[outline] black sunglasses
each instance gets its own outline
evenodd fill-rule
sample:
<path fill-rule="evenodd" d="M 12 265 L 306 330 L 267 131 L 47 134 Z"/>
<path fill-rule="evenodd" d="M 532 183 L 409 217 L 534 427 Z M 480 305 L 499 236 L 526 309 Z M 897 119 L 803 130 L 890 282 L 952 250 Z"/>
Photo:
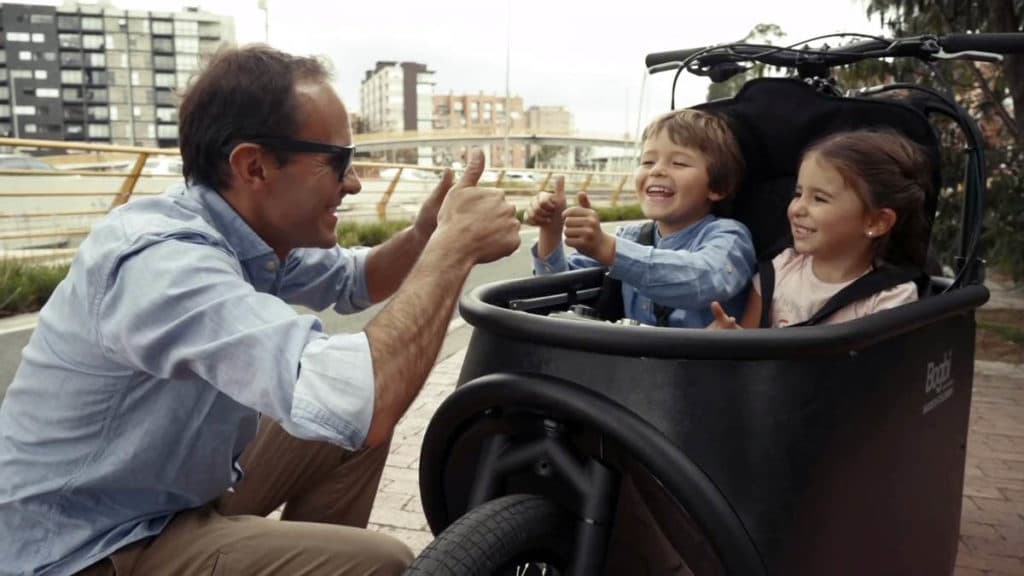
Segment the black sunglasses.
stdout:
<path fill-rule="evenodd" d="M 273 137 L 252 137 L 240 139 L 240 142 L 247 142 L 260 145 L 268 148 L 285 152 L 326 154 L 330 156 L 330 164 L 337 175 L 339 182 L 343 181 L 351 165 L 356 146 L 339 146 L 318 142 L 294 139 Z"/>

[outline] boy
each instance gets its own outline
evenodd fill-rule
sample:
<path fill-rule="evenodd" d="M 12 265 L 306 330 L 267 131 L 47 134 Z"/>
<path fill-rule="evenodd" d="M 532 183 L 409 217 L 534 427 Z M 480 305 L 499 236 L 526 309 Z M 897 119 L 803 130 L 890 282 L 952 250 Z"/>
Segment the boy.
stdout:
<path fill-rule="evenodd" d="M 709 304 L 718 299 L 730 315 L 742 314 L 747 288 L 756 266 L 754 246 L 748 229 L 738 221 L 714 216 L 713 208 L 736 193 L 745 167 L 738 145 L 724 119 L 706 112 L 686 109 L 663 114 L 648 125 L 643 134 L 643 150 L 635 176 L 636 193 L 645 216 L 653 220 L 653 224 L 624 226 L 613 236 L 601 230 L 599 217 L 583 191 L 578 194 L 578 206 L 567 208 L 562 177 L 557 180 L 555 192 L 540 192 L 527 210 L 526 222 L 540 227 L 539 240 L 533 248 L 535 274 L 547 274 L 586 267 L 607 266 L 610 277 L 621 280 L 625 316 L 649 325 L 704 328 L 714 320 Z M 566 244 L 579 251 L 566 259 L 562 245 L 563 230 Z"/>

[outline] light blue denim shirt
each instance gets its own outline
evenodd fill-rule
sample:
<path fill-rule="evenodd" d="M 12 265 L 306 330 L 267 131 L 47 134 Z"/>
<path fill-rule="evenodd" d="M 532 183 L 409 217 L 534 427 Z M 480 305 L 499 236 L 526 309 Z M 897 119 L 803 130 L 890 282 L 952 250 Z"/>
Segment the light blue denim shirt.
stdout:
<path fill-rule="evenodd" d="M 730 315 L 741 318 L 746 303 L 750 281 L 756 269 L 755 251 L 749 230 L 739 221 L 709 215 L 685 229 L 662 238 L 655 227 L 655 247 L 637 243 L 642 223 L 618 228 L 615 260 L 609 271 L 609 276 L 621 280 L 625 314 L 629 318 L 651 325 L 657 324 L 652 302 L 674 309 L 669 317 L 669 325 L 674 327 L 703 328 L 712 322 L 711 301 L 719 301 Z M 603 265 L 593 259 L 578 253 L 566 257 L 563 247 L 559 247 L 545 259 L 539 258 L 535 244 L 532 249 L 535 274 L 542 275 Z"/>
<path fill-rule="evenodd" d="M 0 574 L 72 574 L 132 542 L 161 532 L 176 512 L 214 501 L 242 476 L 236 460 L 255 434 L 259 413 L 271 416 L 296 437 L 329 441 L 352 449 L 363 445 L 373 412 L 373 368 L 365 333 L 325 336 L 316 316 L 297 314 L 289 304 L 348 313 L 370 305 L 363 271 L 367 249 L 306 249 L 293 251 L 282 264 L 271 249 L 215 191 L 201 186 L 177 187 L 160 196 L 135 200 L 117 209 L 95 227 L 77 252 L 69 273 L 43 309 L 20 366 L 0 408 Z"/>

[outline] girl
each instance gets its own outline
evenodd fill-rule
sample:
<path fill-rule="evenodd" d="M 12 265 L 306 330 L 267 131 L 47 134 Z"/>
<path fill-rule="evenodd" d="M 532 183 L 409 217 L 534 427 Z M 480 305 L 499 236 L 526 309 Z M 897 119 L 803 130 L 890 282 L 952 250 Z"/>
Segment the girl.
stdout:
<path fill-rule="evenodd" d="M 876 267 L 885 264 L 923 270 L 927 245 L 927 230 L 923 207 L 931 182 L 930 166 L 924 151 L 911 141 L 896 132 L 860 130 L 833 134 L 807 149 L 802 158 L 795 193 L 787 211 L 794 243 L 773 259 L 775 278 L 769 318 L 771 327 L 783 327 L 807 321 L 836 293 Z M 839 323 L 914 301 L 918 296 L 915 282 L 906 282 L 843 307 L 823 320 L 822 324 Z M 717 302 L 711 305 L 715 318 L 709 329 L 755 328 L 760 326 L 762 313 L 761 278 L 758 274 L 754 279 L 749 301 L 741 322 L 727 315 Z"/>

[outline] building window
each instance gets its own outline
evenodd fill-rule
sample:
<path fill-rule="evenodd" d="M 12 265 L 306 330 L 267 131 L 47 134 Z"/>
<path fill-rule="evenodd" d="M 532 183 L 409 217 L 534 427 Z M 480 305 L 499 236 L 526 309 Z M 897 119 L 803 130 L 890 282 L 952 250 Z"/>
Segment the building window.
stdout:
<path fill-rule="evenodd" d="M 86 91 L 86 100 L 90 102 L 106 102 L 108 99 L 108 94 L 106 88 L 93 88 Z"/>
<path fill-rule="evenodd" d="M 192 72 L 180 72 L 176 74 L 177 80 L 177 86 L 182 88 L 187 87 L 192 76 Z"/>
<path fill-rule="evenodd" d="M 154 69 L 161 70 L 174 70 L 175 66 L 175 57 L 167 55 L 153 55 L 153 63 Z"/>
<path fill-rule="evenodd" d="M 87 116 L 89 120 L 109 120 L 109 110 L 107 106 L 89 106 L 87 109 Z"/>
<path fill-rule="evenodd" d="M 79 16 L 75 15 L 58 15 L 57 22 L 58 28 L 62 30 L 78 30 L 81 28 Z"/>
<path fill-rule="evenodd" d="M 108 50 L 124 50 L 127 46 L 127 34 L 119 32 L 109 33 L 105 35 L 105 48 Z"/>
<path fill-rule="evenodd" d="M 174 31 L 175 35 L 198 36 L 199 31 L 198 22 L 185 20 L 174 20 Z"/>
<path fill-rule="evenodd" d="M 31 79 L 33 76 L 32 70 L 22 69 L 15 69 L 11 71 L 11 79 Z"/>
<path fill-rule="evenodd" d="M 19 61 L 33 61 L 33 53 L 30 51 L 18 51 L 18 57 Z"/>
<path fill-rule="evenodd" d="M 121 51 L 112 51 L 108 50 L 106 53 L 107 57 L 107 66 L 110 68 L 118 68 L 122 69 L 128 67 L 128 56 L 127 52 Z"/>
<path fill-rule="evenodd" d="M 82 48 L 89 50 L 99 50 L 104 48 L 104 37 L 101 35 L 82 35 Z"/>
<path fill-rule="evenodd" d="M 48 74 L 46 70 L 38 69 L 33 71 L 33 75 L 34 79 L 39 80 L 45 80 L 48 78 Z"/>
<path fill-rule="evenodd" d="M 75 124 L 69 123 L 65 125 L 65 130 L 67 134 L 72 135 L 81 135 L 83 131 L 83 126 L 80 124 Z"/>
<path fill-rule="evenodd" d="M 59 46 L 63 49 L 81 49 L 82 45 L 81 34 L 63 33 L 58 35 Z"/>
<path fill-rule="evenodd" d="M 106 67 L 106 55 L 103 53 L 87 53 L 86 58 L 87 66 L 92 67 Z"/>
<path fill-rule="evenodd" d="M 65 102 L 80 102 L 82 99 L 82 88 L 63 88 L 61 92 L 62 98 Z"/>
<path fill-rule="evenodd" d="M 0 100 L 9 100 L 9 88 L 5 86 L 0 86 Z"/>
<path fill-rule="evenodd" d="M 171 88 L 175 87 L 176 77 L 174 73 L 157 73 L 154 80 L 155 86 L 159 88 Z"/>
<path fill-rule="evenodd" d="M 198 37 L 175 37 L 175 47 L 178 53 L 191 53 L 193 54 L 198 53 L 199 49 Z"/>
<path fill-rule="evenodd" d="M 28 123 L 23 126 L 24 132 L 28 134 L 34 134 L 38 132 L 37 124 L 33 123 Z"/>
<path fill-rule="evenodd" d="M 164 90 L 156 90 L 156 103 L 162 105 L 168 105 L 173 106 L 177 105 L 176 97 L 173 92 Z"/>
<path fill-rule="evenodd" d="M 159 121 L 167 123 L 177 123 L 177 112 L 175 108 L 171 108 L 159 107 L 156 112 L 156 116 Z"/>
<path fill-rule="evenodd" d="M 36 106 L 27 105 L 25 106 L 16 106 L 14 109 L 15 115 L 25 115 L 32 116 L 36 115 L 37 111 Z"/>
<path fill-rule="evenodd" d="M 49 25 L 54 23 L 54 16 L 51 14 L 30 14 L 30 23 L 37 25 Z"/>
<path fill-rule="evenodd" d="M 130 48 L 133 52 L 150 52 L 152 49 L 152 44 L 151 39 L 148 35 L 136 34 L 130 34 L 128 39 Z"/>
<path fill-rule="evenodd" d="M 46 35 L 43 33 L 32 33 L 31 38 L 33 43 L 46 43 Z"/>
<path fill-rule="evenodd" d="M 110 86 L 108 89 L 108 101 L 113 104 L 126 103 L 127 101 L 127 87 L 123 86 Z"/>
<path fill-rule="evenodd" d="M 90 70 L 87 74 L 87 84 L 95 86 L 104 86 L 108 84 L 108 79 L 109 77 L 107 72 L 103 70 Z"/>
<path fill-rule="evenodd" d="M 10 116 L 10 106 L 8 105 L 0 105 L 0 117 L 7 118 L 11 117 Z"/>
<path fill-rule="evenodd" d="M 152 46 L 153 52 L 166 53 L 174 53 L 174 44 L 172 39 L 168 38 L 152 38 Z"/>
<path fill-rule="evenodd" d="M 151 21 L 152 29 L 152 34 L 157 35 L 164 35 L 168 36 L 173 35 L 174 29 L 172 21 L 156 20 Z"/>
<path fill-rule="evenodd" d="M 103 19 L 99 17 L 82 17 L 81 22 L 81 29 L 89 31 L 103 31 Z"/>
<path fill-rule="evenodd" d="M 83 83 L 83 73 L 78 70 L 61 70 L 61 82 L 64 84 L 79 84 L 79 85 Z"/>
<path fill-rule="evenodd" d="M 87 133 L 89 138 L 109 138 L 110 134 L 110 130 L 108 125 L 102 124 L 89 124 L 87 129 Z"/>
<path fill-rule="evenodd" d="M 158 138 L 163 139 L 178 139 L 178 125 L 158 125 L 157 128 L 157 134 Z"/>
<path fill-rule="evenodd" d="M 50 62 L 57 62 L 57 54 L 54 52 L 49 51 L 41 53 L 43 61 Z"/>
<path fill-rule="evenodd" d="M 148 34 L 150 31 L 149 20 L 142 18 L 130 18 L 128 24 L 128 31 L 132 33 Z"/>
<path fill-rule="evenodd" d="M 153 87 L 154 77 L 153 72 L 149 70 L 133 70 L 131 73 L 131 80 L 130 84 L 134 86 L 147 87 Z"/>
<path fill-rule="evenodd" d="M 35 94 L 37 98 L 60 98 L 60 91 L 56 88 L 37 88 Z"/>
<path fill-rule="evenodd" d="M 196 70 L 199 66 L 199 59 L 197 54 L 179 54 L 175 56 L 176 69 L 180 71 L 189 71 Z"/>
<path fill-rule="evenodd" d="M 9 42 L 31 42 L 31 35 L 26 32 L 6 32 L 6 40 Z"/>

